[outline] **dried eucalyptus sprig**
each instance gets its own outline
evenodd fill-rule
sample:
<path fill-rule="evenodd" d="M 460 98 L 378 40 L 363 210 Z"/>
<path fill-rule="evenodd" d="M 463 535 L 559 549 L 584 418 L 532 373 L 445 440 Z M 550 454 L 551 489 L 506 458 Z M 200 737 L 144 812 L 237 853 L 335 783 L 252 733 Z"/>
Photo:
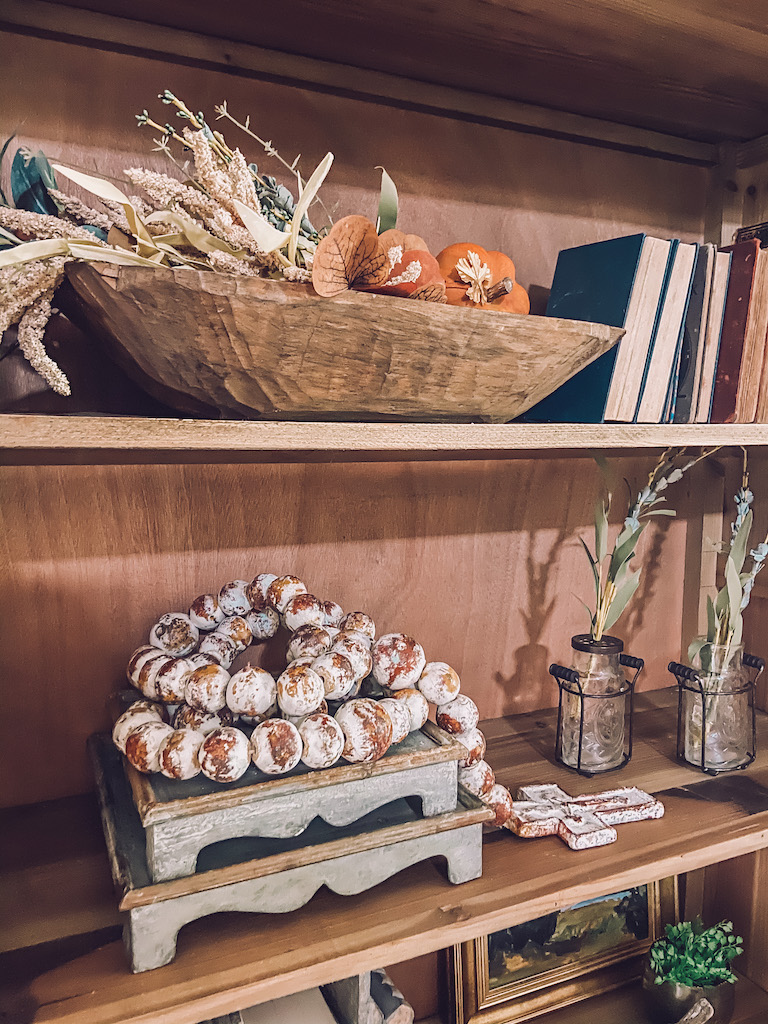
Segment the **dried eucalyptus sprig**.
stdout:
<path fill-rule="evenodd" d="M 724 648 L 721 656 L 716 659 L 719 666 L 725 668 L 729 665 L 733 651 L 742 643 L 743 629 L 743 612 L 748 605 L 757 575 L 762 571 L 768 552 L 768 536 L 749 553 L 753 562 L 747 572 L 743 571 L 753 522 L 752 504 L 755 497 L 750 489 L 746 448 L 744 450 L 741 486 L 734 497 L 736 515 L 730 529 L 730 538 L 725 565 L 725 582 L 714 601 L 707 595 L 707 636 L 695 638 L 688 647 L 688 657 L 692 663 L 698 656 L 703 672 L 712 672 L 714 647 Z"/>
<path fill-rule="evenodd" d="M 667 500 L 662 494 L 670 485 L 679 481 L 690 468 L 719 450 L 719 445 L 686 459 L 682 464 L 677 464 L 685 457 L 686 449 L 669 448 L 661 456 L 649 474 L 647 482 L 630 505 L 622 528 L 615 539 L 612 551 L 608 551 L 608 518 L 612 501 L 610 484 L 607 495 L 598 497 L 595 508 L 594 555 L 582 537 L 580 540 L 591 566 L 595 587 L 595 611 L 585 604 L 591 618 L 590 631 L 593 640 L 598 641 L 617 621 L 639 586 L 641 568 L 630 572 L 630 563 L 634 555 L 639 539 L 652 516 L 675 516 L 675 509 L 656 507 Z M 610 478 L 606 462 L 600 458 L 598 461 L 607 483 Z"/>

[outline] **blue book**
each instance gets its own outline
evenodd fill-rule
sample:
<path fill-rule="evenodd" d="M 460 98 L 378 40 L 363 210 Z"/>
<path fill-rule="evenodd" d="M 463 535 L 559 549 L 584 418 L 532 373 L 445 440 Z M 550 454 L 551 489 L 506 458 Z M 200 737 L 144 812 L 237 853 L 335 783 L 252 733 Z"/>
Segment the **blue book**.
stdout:
<path fill-rule="evenodd" d="M 668 259 L 670 242 L 640 233 L 563 250 L 559 253 L 546 315 L 625 328 L 625 334 L 616 346 L 593 361 L 521 417 L 524 421 L 598 423 L 608 419 L 631 421 L 635 411 Z"/>

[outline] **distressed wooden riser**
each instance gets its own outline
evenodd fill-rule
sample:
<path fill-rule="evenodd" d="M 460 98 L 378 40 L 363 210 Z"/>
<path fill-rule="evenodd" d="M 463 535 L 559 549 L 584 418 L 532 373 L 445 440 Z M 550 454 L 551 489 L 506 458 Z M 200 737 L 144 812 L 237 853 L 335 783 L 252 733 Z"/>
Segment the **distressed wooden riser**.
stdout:
<path fill-rule="evenodd" d="M 89 742 L 114 881 L 121 895 L 120 908 L 128 913 L 124 936 L 132 971 L 139 972 L 167 964 L 174 958 L 178 931 L 189 922 L 223 911 L 284 913 L 304 905 L 322 885 L 341 895 L 357 895 L 411 865 L 436 856 L 446 859 L 448 879 L 453 884 L 479 877 L 482 872 L 482 828 L 493 812 L 461 789 L 457 807 L 454 760 L 383 776 L 390 782 L 413 771 L 453 773 L 451 809 L 426 818 L 413 799 L 398 798 L 344 826 L 330 826 L 317 817 L 299 838 L 239 838 L 204 846 L 195 873 L 160 881 L 152 879 L 147 859 L 145 835 L 122 764 L 122 758 L 107 735 L 96 735 Z M 381 778 L 365 780 L 382 790 Z M 330 797 L 338 786 L 320 790 Z M 441 781 L 442 796 L 448 792 Z"/>

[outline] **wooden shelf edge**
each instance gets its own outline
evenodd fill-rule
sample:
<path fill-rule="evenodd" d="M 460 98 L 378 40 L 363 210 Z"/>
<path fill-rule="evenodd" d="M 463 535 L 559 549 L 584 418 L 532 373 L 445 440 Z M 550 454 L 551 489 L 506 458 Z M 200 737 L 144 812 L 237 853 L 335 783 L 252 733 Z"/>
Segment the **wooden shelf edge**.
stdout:
<path fill-rule="evenodd" d="M 207 454 L 217 461 L 267 458 L 281 456 L 369 458 L 374 456 L 416 458 L 478 457 L 542 451 L 577 452 L 598 449 L 655 449 L 673 445 L 707 446 L 768 445 L 768 424 L 673 424 L 525 424 L 306 422 L 180 420 L 127 417 L 4 414 L 0 416 L 0 446 L 3 462 L 56 461 L 69 454 L 80 459 L 120 462 L 132 457 L 172 456 L 177 462 Z"/>

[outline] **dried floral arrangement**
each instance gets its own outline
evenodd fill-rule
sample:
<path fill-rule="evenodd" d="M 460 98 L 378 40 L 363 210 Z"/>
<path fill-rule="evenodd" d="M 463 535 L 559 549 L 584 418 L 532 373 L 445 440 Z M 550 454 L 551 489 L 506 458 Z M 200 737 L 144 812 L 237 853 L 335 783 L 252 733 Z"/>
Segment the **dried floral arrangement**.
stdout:
<path fill-rule="evenodd" d="M 645 486 L 640 489 L 633 500 L 630 485 L 626 482 L 630 500 L 623 524 L 614 541 L 612 549 L 608 550 L 608 520 L 614 489 L 612 475 L 604 459 L 598 458 L 607 493 L 598 497 L 595 507 L 594 554 L 582 537 L 580 540 L 591 567 L 595 589 L 595 611 L 585 604 L 590 620 L 590 635 L 594 641 L 600 641 L 606 632 L 614 625 L 626 608 L 639 585 L 642 567 L 630 571 L 630 564 L 635 554 L 638 542 L 651 517 L 660 515 L 673 517 L 677 514 L 673 508 L 659 506 L 666 502 L 665 489 L 678 481 L 696 464 L 720 449 L 716 447 L 702 450 L 698 456 L 686 457 L 686 448 L 669 448 L 664 451 L 649 474 Z"/>
<path fill-rule="evenodd" d="M 290 163 L 251 129 L 249 117 L 240 122 L 223 103 L 215 108 L 217 117 L 238 128 L 295 179 L 297 195 L 229 145 L 220 131 L 211 128 L 202 112 L 195 113 L 168 89 L 158 96 L 184 124 L 158 123 L 145 109 L 137 117 L 138 124 L 160 133 L 155 146 L 176 166 L 172 175 L 132 166 L 124 174 L 139 194 L 127 195 L 110 181 L 58 164 L 51 165 L 41 151 L 17 150 L 11 171 L 11 201 L 0 191 L 0 333 L 18 323 L 18 344 L 23 354 L 56 392 L 66 395 L 72 391 L 64 373 L 45 351 L 42 338 L 52 311 L 51 301 L 68 262 L 78 260 L 159 268 L 183 267 L 248 277 L 263 276 L 312 285 L 319 296 L 330 297 L 351 288 L 414 299 L 523 313 L 529 312 L 528 296 L 515 279 L 515 268 L 510 258 L 469 243 L 448 247 L 435 258 L 422 238 L 397 231 L 398 197 L 394 182 L 383 168 L 377 224 L 359 215 L 345 217 L 334 224 L 318 193 L 334 161 L 329 151 L 308 179 L 303 177 L 297 157 Z M 96 197 L 95 208 L 64 192 L 58 181 L 63 178 Z M 193 168 L 181 163 L 172 151 L 174 144 L 193 157 Z M 323 221 L 318 229 L 313 223 L 316 208 Z M 9 146 L 10 138 L 0 153 L 0 163 Z"/>
<path fill-rule="evenodd" d="M 744 449 L 741 487 L 734 497 L 736 516 L 731 524 L 729 544 L 720 551 L 726 554 L 724 586 L 719 590 L 714 601 L 707 594 L 707 634 L 696 638 L 689 644 L 688 657 L 692 664 L 698 658 L 704 677 L 704 685 L 707 690 L 721 686 L 720 674 L 730 663 L 732 654 L 742 644 L 743 626 L 743 612 L 749 603 L 756 577 L 763 568 L 768 552 L 768 536 L 754 548 L 747 552 L 753 523 L 752 505 L 754 496 L 750 488 L 746 449 Z M 751 560 L 748 570 L 744 569 L 748 552 Z"/>

